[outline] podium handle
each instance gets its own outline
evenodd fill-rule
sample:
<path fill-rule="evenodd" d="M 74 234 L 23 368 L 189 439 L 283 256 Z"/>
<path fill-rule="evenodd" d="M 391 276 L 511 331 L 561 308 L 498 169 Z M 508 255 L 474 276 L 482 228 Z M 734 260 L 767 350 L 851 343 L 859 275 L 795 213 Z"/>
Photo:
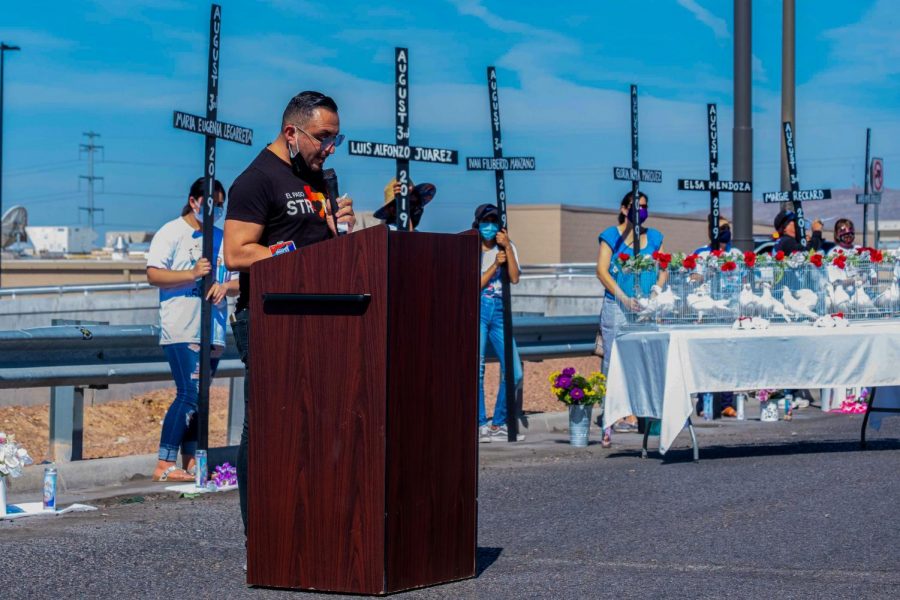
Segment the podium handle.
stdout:
<path fill-rule="evenodd" d="M 291 293 L 263 293 L 263 313 L 274 315 L 316 315 L 339 316 L 359 316 L 365 313 L 371 301 L 371 294 L 313 294 Z"/>

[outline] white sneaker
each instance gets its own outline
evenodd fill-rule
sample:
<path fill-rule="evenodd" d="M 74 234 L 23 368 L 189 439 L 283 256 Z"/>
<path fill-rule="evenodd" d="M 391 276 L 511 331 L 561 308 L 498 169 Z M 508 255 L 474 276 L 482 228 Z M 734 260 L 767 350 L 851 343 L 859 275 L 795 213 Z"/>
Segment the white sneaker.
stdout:
<path fill-rule="evenodd" d="M 492 440 L 491 430 L 490 425 L 484 425 L 479 427 L 479 443 L 490 443 Z"/>
<path fill-rule="evenodd" d="M 508 431 L 507 426 L 503 425 L 496 428 L 491 427 L 489 433 L 491 437 L 494 442 L 508 442 Z M 523 434 L 517 434 L 516 441 L 524 441 L 525 437 Z"/>
<path fill-rule="evenodd" d="M 796 398 L 791 402 L 792 409 L 803 408 L 809 408 L 810 404 L 809 400 L 802 398 Z"/>

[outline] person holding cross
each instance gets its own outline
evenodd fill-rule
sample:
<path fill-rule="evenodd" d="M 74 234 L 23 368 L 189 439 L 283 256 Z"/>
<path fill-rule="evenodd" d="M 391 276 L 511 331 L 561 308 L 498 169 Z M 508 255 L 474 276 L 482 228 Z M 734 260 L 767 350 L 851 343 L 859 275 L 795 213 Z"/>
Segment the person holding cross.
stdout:
<path fill-rule="evenodd" d="M 326 185 L 323 170 L 324 163 L 342 141 L 337 105 L 333 99 L 317 91 L 304 91 L 293 97 L 283 112 L 279 134 L 236 179 L 230 190 L 230 201 L 224 227 L 224 254 L 227 268 L 240 272 L 240 295 L 231 322 L 239 355 L 248 368 L 245 378 L 245 415 L 237 463 L 240 506 L 245 532 L 247 525 L 247 480 L 249 433 L 249 413 L 253 406 L 249 396 L 250 266 L 273 255 L 326 240 L 337 235 L 336 219 L 338 223 L 346 223 L 350 231 L 356 223 L 351 197 L 339 198 L 337 215 L 332 215 L 326 200 Z"/>
<path fill-rule="evenodd" d="M 194 481 L 194 456 L 198 443 L 198 425 L 196 415 L 198 410 L 201 337 L 201 279 L 214 269 L 209 261 L 201 255 L 204 188 L 205 180 L 201 177 L 192 184 L 180 217 L 166 223 L 153 237 L 147 256 L 147 279 L 150 284 L 159 288 L 160 304 L 160 339 L 176 385 L 176 396 L 166 413 L 162 425 L 157 465 L 153 474 L 153 481 Z M 226 297 L 238 294 L 237 280 L 231 280 L 231 273 L 219 267 L 221 259 L 222 229 L 215 227 L 213 235 L 214 254 L 216 258 L 215 281 L 205 299 L 213 303 L 211 369 L 213 374 L 225 347 Z M 215 179 L 215 214 L 221 214 L 226 192 L 221 182 Z M 179 449 L 182 455 L 183 469 L 175 467 Z"/>
<path fill-rule="evenodd" d="M 624 272 L 621 262 L 634 256 L 633 222 L 631 209 L 633 196 L 630 190 L 622 199 L 618 216 L 618 225 L 609 227 L 600 234 L 596 274 L 606 291 L 600 315 L 600 327 L 603 343 L 603 354 L 601 370 L 604 375 L 608 374 L 613 342 L 627 320 L 624 311 L 640 311 L 641 306 L 635 297 L 635 286 L 639 286 L 642 295 L 650 297 L 654 284 L 662 288 L 667 280 L 666 271 L 660 270 L 657 275 L 648 271 L 640 274 L 636 283 L 633 274 Z M 641 226 L 640 255 L 651 255 L 657 252 L 663 252 L 663 235 L 660 231 L 642 226 L 648 217 L 648 197 L 644 192 L 638 192 L 638 218 Z M 606 424 L 602 442 L 603 447 L 611 446 L 611 433 L 613 429 L 618 432 L 638 432 L 636 416 L 630 415 L 616 424 Z"/>
<path fill-rule="evenodd" d="M 516 246 L 511 241 L 506 230 L 501 228 L 499 211 L 494 204 L 482 204 L 475 209 L 473 227 L 481 236 L 481 254 L 482 260 L 480 316 L 480 340 L 479 349 L 480 361 L 478 401 L 479 443 L 508 441 L 507 416 L 508 411 L 505 378 L 507 366 L 504 348 L 504 318 L 501 272 L 502 268 L 508 268 L 510 284 L 515 284 L 519 282 L 520 271 Z M 492 419 L 486 415 L 484 390 L 485 352 L 490 342 L 500 363 L 500 373 L 498 391 Z M 523 378 L 522 362 L 514 340 L 512 340 L 513 378 L 517 387 Z M 517 439 L 523 440 L 524 436 L 519 435 Z"/>

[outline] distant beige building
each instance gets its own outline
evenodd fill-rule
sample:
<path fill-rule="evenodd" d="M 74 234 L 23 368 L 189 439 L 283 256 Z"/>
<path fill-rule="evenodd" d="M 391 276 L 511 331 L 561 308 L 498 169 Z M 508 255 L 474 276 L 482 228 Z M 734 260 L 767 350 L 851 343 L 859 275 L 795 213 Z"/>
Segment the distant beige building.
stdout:
<path fill-rule="evenodd" d="M 551 204 L 517 205 L 509 204 L 508 213 L 511 235 L 517 246 L 521 264 L 534 264 L 595 262 L 598 254 L 598 236 L 606 228 L 617 223 L 618 210 L 569 205 Z M 708 238 L 706 218 L 693 215 L 677 215 L 653 212 L 648 225 L 663 232 L 665 249 L 670 252 L 689 252 L 704 244 Z M 771 227 L 764 224 L 754 224 L 754 234 L 771 234 Z"/>

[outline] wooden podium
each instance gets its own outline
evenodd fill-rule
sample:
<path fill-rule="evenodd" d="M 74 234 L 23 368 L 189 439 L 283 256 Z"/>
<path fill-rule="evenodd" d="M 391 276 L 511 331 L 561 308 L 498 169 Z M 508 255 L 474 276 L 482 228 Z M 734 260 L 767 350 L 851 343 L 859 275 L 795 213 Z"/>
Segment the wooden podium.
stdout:
<path fill-rule="evenodd" d="M 364 594 L 382 594 L 472 577 L 476 568 L 478 331 L 480 275 L 480 243 L 476 233 L 457 235 L 391 232 L 381 225 L 255 263 L 251 270 L 249 509 L 247 582 L 251 585 Z"/>

